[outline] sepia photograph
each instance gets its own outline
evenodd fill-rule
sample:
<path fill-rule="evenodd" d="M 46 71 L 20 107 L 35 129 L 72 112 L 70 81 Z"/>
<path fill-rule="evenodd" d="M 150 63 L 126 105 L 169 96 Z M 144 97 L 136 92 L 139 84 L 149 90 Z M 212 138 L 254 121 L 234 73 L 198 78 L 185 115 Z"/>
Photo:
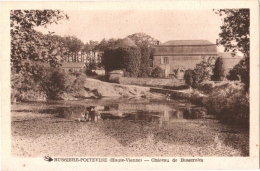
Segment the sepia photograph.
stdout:
<path fill-rule="evenodd" d="M 252 15 L 256 11 L 249 6 L 232 8 L 212 5 L 206 8 L 161 8 L 162 3 L 155 9 L 151 3 L 151 8 L 134 8 L 133 4 L 120 6 L 120 2 L 114 2 L 113 7 L 95 8 L 95 4 L 83 3 L 72 4 L 73 8 L 69 8 L 69 5 L 46 8 L 14 7 L 7 10 L 9 29 L 9 57 L 6 62 L 10 80 L 9 88 L 10 92 L 2 91 L 2 100 L 4 93 L 10 98 L 9 105 L 10 157 L 30 160 L 37 159 L 45 164 L 62 163 L 113 164 L 133 163 L 143 165 L 155 164 L 164 165 L 171 169 L 174 163 L 204 163 L 206 169 L 207 157 L 218 159 L 240 159 L 244 161 L 254 158 L 254 167 L 258 167 L 259 157 L 258 137 L 251 132 L 259 129 L 259 125 L 252 125 L 252 120 L 258 120 L 259 101 L 252 101 L 251 97 L 260 92 L 251 92 L 257 90 L 255 82 L 250 72 L 258 67 L 258 56 L 253 55 L 252 50 L 258 50 L 250 42 L 250 38 L 256 35 L 252 26 Z M 256 109 L 252 111 L 252 104 L 257 104 Z M 26 163 L 18 168 L 26 169 Z M 214 169 L 222 168 L 216 163 Z M 89 8 L 80 8 L 81 5 Z"/>

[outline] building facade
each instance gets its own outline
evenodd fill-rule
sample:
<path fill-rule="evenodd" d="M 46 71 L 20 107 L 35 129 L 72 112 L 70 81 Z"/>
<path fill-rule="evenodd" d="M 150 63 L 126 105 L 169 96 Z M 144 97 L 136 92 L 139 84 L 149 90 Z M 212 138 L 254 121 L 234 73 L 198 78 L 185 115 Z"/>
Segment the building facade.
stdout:
<path fill-rule="evenodd" d="M 166 77 L 176 74 L 176 70 L 183 72 L 188 69 L 194 69 L 197 63 L 198 63 L 204 58 L 212 57 L 216 58 L 222 54 L 228 70 L 231 68 L 241 60 L 241 57 L 232 57 L 230 53 L 219 53 L 218 49 L 216 44 L 212 43 L 207 40 L 172 40 L 156 46 L 153 57 L 153 67 L 157 67 L 157 66 L 161 67 L 164 71 Z"/>

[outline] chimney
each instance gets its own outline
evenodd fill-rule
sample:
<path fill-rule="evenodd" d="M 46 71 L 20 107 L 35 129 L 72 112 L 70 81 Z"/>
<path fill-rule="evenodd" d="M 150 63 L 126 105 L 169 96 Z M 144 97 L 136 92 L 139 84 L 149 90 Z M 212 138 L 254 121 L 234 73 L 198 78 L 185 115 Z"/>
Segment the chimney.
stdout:
<path fill-rule="evenodd" d="M 157 41 L 156 45 L 160 45 L 160 41 Z"/>
<path fill-rule="evenodd" d="M 219 43 L 218 40 L 219 39 L 216 39 L 216 43 L 217 47 Z"/>

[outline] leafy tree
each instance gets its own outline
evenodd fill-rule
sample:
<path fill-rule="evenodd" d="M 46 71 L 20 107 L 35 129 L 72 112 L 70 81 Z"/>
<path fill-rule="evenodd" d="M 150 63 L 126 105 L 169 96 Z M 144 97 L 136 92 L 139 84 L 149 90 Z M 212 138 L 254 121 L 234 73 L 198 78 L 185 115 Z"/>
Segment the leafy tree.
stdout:
<path fill-rule="evenodd" d="M 105 39 L 102 39 L 100 43 L 97 45 L 96 49 L 98 49 L 100 51 L 105 51 L 109 46 L 109 45 L 108 41 L 104 38 Z"/>
<path fill-rule="evenodd" d="M 249 82 L 249 71 L 247 66 L 249 66 L 249 58 L 243 58 L 238 64 L 234 66 L 234 68 L 230 70 L 228 75 L 227 78 L 229 80 L 241 80 L 245 85 L 245 89 L 248 90 Z"/>
<path fill-rule="evenodd" d="M 198 84 L 203 82 L 204 81 L 210 80 L 212 75 L 213 75 L 213 71 L 212 70 L 214 66 L 214 61 L 215 61 L 213 57 L 209 57 L 207 58 L 203 58 L 201 62 L 197 64 L 194 70 L 193 81 L 193 85 L 195 88 Z"/>
<path fill-rule="evenodd" d="M 78 58 L 78 53 L 82 48 L 84 45 L 84 44 L 81 40 L 74 36 L 68 36 L 66 37 L 65 38 L 65 44 L 68 49 L 69 56 L 68 55 L 68 60 L 69 62 L 69 58 L 70 56 L 71 57 L 73 62 L 77 62 L 79 61 Z"/>
<path fill-rule="evenodd" d="M 141 46 L 146 46 L 152 48 L 156 45 L 158 40 L 155 39 L 151 37 L 151 36 L 144 33 L 137 33 L 127 36 L 134 41 L 136 45 L 140 47 Z"/>
<path fill-rule="evenodd" d="M 44 77 L 42 77 L 42 79 L 40 83 L 41 85 L 41 87 L 44 91 L 49 99 L 57 99 L 61 92 L 62 93 L 66 88 L 66 82 L 67 78 L 65 74 L 60 70 L 55 68 L 50 68 L 49 71 L 44 72 Z"/>
<path fill-rule="evenodd" d="M 239 73 L 243 73 L 243 77 L 242 75 L 239 76 L 244 78 L 240 80 L 245 84 L 246 88 L 247 86 L 247 92 L 249 89 L 249 70 L 250 44 L 250 36 L 249 32 L 250 24 L 250 10 L 248 9 L 219 9 L 221 10 L 216 10 L 216 13 L 221 16 L 224 16 L 223 23 L 221 27 L 220 27 L 222 32 L 219 35 L 221 38 L 219 43 L 225 47 L 225 51 L 233 50 L 231 52 L 235 52 L 239 51 L 243 53 L 245 58 L 244 62 L 240 63 L 246 66 L 240 67 L 245 70 L 244 71 Z"/>
<path fill-rule="evenodd" d="M 212 75 L 213 75 L 213 71 L 212 70 L 214 66 L 214 61 L 215 61 L 214 57 L 204 57 L 200 63 L 196 64 L 196 68 L 195 66 L 194 70 L 188 69 L 190 70 L 186 70 L 184 75 L 185 83 L 194 88 L 195 88 L 201 83 L 205 81 L 206 81 L 210 80 Z"/>
<path fill-rule="evenodd" d="M 218 81 L 222 81 L 224 80 L 226 76 L 226 72 L 223 59 L 222 57 L 218 57 L 216 60 L 215 65 L 213 69 L 213 74 L 211 78 L 213 79 L 211 80 Z"/>
<path fill-rule="evenodd" d="M 29 72 L 29 74 L 34 74 L 31 73 L 32 61 L 36 61 L 45 62 L 49 63 L 51 66 L 55 66 L 59 65 L 59 60 L 55 57 L 57 56 L 56 52 L 57 52 L 55 47 L 51 41 L 45 39 L 43 34 L 39 33 L 34 30 L 34 27 L 38 26 L 42 26 L 47 27 L 48 24 L 57 23 L 61 20 L 69 17 L 60 10 L 11 10 L 10 14 L 11 38 L 11 69 L 17 73 L 21 72 Z"/>
<path fill-rule="evenodd" d="M 67 56 L 69 55 L 69 51 L 68 47 L 66 43 L 66 37 L 62 37 L 58 35 L 53 35 L 52 33 L 50 34 L 44 35 L 44 38 L 48 41 L 50 41 L 53 46 L 53 48 L 56 54 L 57 59 L 60 59 L 61 61 L 65 61 Z"/>
<path fill-rule="evenodd" d="M 141 63 L 139 73 L 139 77 L 149 77 L 151 73 L 151 64 L 153 49 L 150 48 L 146 46 L 142 45 L 141 47 L 140 45 L 141 55 Z"/>
<path fill-rule="evenodd" d="M 141 54 L 139 48 L 133 47 L 125 47 L 127 48 L 121 47 L 117 47 L 119 48 L 111 48 L 107 50 L 104 52 L 104 56 L 103 63 L 105 67 L 105 70 L 109 72 L 109 71 L 116 70 L 124 70 L 125 77 L 126 76 L 133 77 L 137 77 L 139 72 L 141 60 Z"/>
<path fill-rule="evenodd" d="M 141 62 L 139 74 L 139 77 L 148 77 L 151 73 L 151 69 L 150 64 L 151 66 L 152 55 L 154 50 L 154 46 L 157 44 L 158 40 L 155 39 L 151 37 L 151 36 L 144 33 L 137 33 L 127 36 L 134 41 L 136 45 L 140 48 L 141 52 Z"/>

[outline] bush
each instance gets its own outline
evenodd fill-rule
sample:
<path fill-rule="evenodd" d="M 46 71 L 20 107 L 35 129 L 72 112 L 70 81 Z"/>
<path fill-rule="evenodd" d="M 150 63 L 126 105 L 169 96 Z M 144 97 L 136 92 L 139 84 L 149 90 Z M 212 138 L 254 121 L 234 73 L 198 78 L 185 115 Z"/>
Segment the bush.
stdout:
<path fill-rule="evenodd" d="M 249 88 L 249 80 L 250 82 L 249 77 L 250 79 L 249 72 L 249 57 L 245 57 L 247 58 L 243 58 L 237 65 L 235 65 L 233 69 L 229 71 L 229 73 L 227 77 L 227 79 L 232 81 L 235 80 L 240 80 L 245 84 L 245 88 L 248 92 Z"/>
<path fill-rule="evenodd" d="M 159 67 L 155 67 L 152 71 L 151 76 L 154 78 L 164 78 L 164 73 L 163 69 Z"/>
<path fill-rule="evenodd" d="M 197 88 L 198 87 L 200 83 L 210 80 L 210 79 L 213 74 L 212 69 L 214 65 L 213 63 L 214 59 L 215 58 L 209 57 L 206 59 L 207 58 L 203 58 L 201 62 L 197 64 L 194 70 L 189 69 L 185 71 L 184 77 L 185 81 L 186 84 L 193 87 L 193 88 Z"/>
<path fill-rule="evenodd" d="M 47 97 L 50 99 L 57 99 L 61 93 L 65 91 L 66 87 L 66 83 L 67 79 L 65 73 L 60 70 L 61 69 L 55 69 L 53 68 L 48 71 L 47 71 L 42 79 L 41 84 L 42 89 L 46 92 Z"/>
<path fill-rule="evenodd" d="M 186 84 L 190 86 L 194 85 L 193 84 L 194 71 L 190 69 L 189 69 L 185 71 L 184 78 Z"/>
<path fill-rule="evenodd" d="M 85 74 L 82 74 L 77 77 L 72 76 L 74 75 L 68 75 L 67 77 L 66 86 L 67 84 L 66 88 L 66 91 L 69 92 L 74 92 L 79 91 L 83 89 L 84 89 L 84 85 L 86 78 Z"/>
<path fill-rule="evenodd" d="M 219 119 L 224 122 L 235 124 L 249 124 L 249 97 L 248 93 L 246 93 L 244 89 L 244 85 L 238 82 L 230 82 L 226 83 L 222 83 L 218 85 L 217 84 L 212 92 L 203 102 L 209 113 L 216 116 Z"/>
<path fill-rule="evenodd" d="M 215 63 L 214 69 L 213 70 L 213 74 L 211 78 L 212 80 L 217 81 L 222 81 L 224 80 L 226 76 L 226 72 L 223 59 L 222 57 L 218 57 Z"/>
<path fill-rule="evenodd" d="M 119 47 L 115 49 L 112 49 L 114 48 L 109 49 L 104 52 L 104 57 L 103 61 L 105 68 L 106 71 L 109 72 L 113 70 L 124 70 L 124 73 L 129 76 L 132 77 L 137 77 L 139 73 L 141 62 L 141 56 L 140 49 L 135 47 L 123 48 L 125 47 Z"/>
<path fill-rule="evenodd" d="M 212 75 L 213 75 L 213 71 L 212 70 L 214 66 L 214 59 L 213 57 L 209 57 L 206 59 L 207 58 L 203 58 L 201 62 L 197 64 L 194 70 L 193 75 L 193 87 L 197 87 L 199 83 L 203 83 L 201 82 L 206 81 L 210 80 Z"/>
<path fill-rule="evenodd" d="M 65 92 L 77 91 L 83 87 L 85 79 L 85 75 L 81 73 L 66 73 L 58 68 L 54 68 L 49 66 L 42 63 L 35 63 L 34 67 L 37 67 L 37 73 L 34 73 L 34 75 L 30 75 L 26 73 L 22 74 L 22 73 L 17 74 L 14 72 L 12 72 L 11 77 L 11 101 L 33 101 L 37 100 L 56 99 L 60 99 L 60 95 Z"/>
<path fill-rule="evenodd" d="M 215 86 L 215 83 L 212 81 L 207 81 L 203 82 L 198 85 L 198 89 L 199 91 L 203 91 L 204 93 L 208 94 L 212 92 Z"/>

